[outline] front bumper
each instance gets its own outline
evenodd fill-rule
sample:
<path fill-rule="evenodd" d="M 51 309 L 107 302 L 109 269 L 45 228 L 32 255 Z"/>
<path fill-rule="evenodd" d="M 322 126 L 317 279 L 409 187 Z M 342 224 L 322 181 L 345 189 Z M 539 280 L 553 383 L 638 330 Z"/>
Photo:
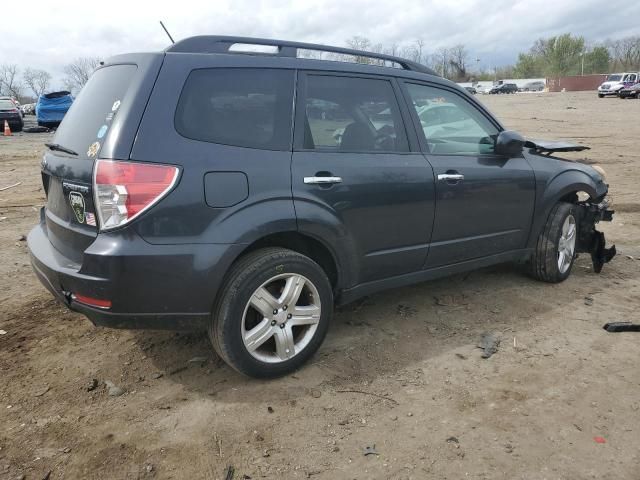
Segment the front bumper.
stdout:
<path fill-rule="evenodd" d="M 94 243 L 83 253 L 83 265 L 75 263 L 64 256 L 52 246 L 47 235 L 45 224 L 41 223 L 29 233 L 27 241 L 34 272 L 43 285 L 61 302 L 74 311 L 82 313 L 96 325 L 114 328 L 145 329 L 196 330 L 205 329 L 210 317 L 215 298 L 225 271 L 244 245 L 151 245 L 130 232 L 125 235 L 99 235 Z M 96 308 L 76 301 L 74 293 L 94 298 L 111 300 L 111 309 Z"/>
<path fill-rule="evenodd" d="M 598 88 L 598 94 L 603 95 L 617 95 L 621 88 L 615 89 L 602 89 Z"/>

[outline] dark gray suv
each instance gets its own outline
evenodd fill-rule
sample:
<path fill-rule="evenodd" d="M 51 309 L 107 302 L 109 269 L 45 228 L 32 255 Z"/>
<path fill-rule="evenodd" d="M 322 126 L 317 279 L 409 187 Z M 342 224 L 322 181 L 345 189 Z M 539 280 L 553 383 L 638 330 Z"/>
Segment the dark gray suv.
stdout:
<path fill-rule="evenodd" d="M 104 62 L 92 76 L 65 117 L 42 160 L 42 178 L 48 201 L 39 224 L 27 236 L 34 270 L 44 285 L 71 309 L 85 314 L 94 324 L 119 328 L 206 329 L 217 352 L 234 368 L 253 377 L 274 377 L 298 368 L 318 349 L 327 331 L 334 306 L 380 291 L 502 262 L 525 262 L 534 277 L 552 283 L 566 279 L 578 252 L 590 252 L 597 272 L 616 252 L 605 248 L 604 235 L 594 229 L 597 221 L 612 219 L 605 198 L 608 188 L 601 173 L 588 166 L 553 157 L 554 152 L 586 148 L 576 145 L 528 141 L 502 127 L 486 108 L 463 89 L 426 68 L 401 58 L 326 46 L 260 39 L 203 36 L 184 39 L 163 52 L 116 56 Z"/>

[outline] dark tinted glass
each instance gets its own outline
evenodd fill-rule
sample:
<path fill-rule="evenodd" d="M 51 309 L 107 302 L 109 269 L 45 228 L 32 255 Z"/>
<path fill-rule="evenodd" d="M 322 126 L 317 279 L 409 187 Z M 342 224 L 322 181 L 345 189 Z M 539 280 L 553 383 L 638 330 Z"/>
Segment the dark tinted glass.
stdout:
<path fill-rule="evenodd" d="M 384 80 L 316 75 L 310 75 L 307 79 L 305 102 L 306 111 L 304 143 L 304 148 L 331 151 L 360 152 L 408 152 L 407 139 L 392 86 L 388 81 Z"/>
<path fill-rule="evenodd" d="M 175 127 L 180 134 L 188 138 L 208 142 L 245 147 L 275 150 L 286 150 L 290 149 L 293 94 L 294 71 L 269 69 L 227 69 L 218 68 L 194 70 L 188 77 L 179 100 L 175 116 Z"/>
<path fill-rule="evenodd" d="M 64 118 L 55 136 L 53 143 L 57 143 L 78 153 L 80 157 L 93 158 L 97 156 L 112 122 L 122 105 L 122 101 L 137 69 L 136 65 L 115 65 L 99 69 L 92 75 L 87 83 L 82 89 Z"/>

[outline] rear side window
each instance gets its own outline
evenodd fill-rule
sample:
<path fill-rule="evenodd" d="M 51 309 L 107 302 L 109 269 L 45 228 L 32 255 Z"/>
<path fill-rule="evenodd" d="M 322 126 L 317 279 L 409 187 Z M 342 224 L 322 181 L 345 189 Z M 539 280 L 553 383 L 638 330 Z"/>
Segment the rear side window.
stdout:
<path fill-rule="evenodd" d="M 75 100 L 63 120 L 57 131 L 54 142 L 77 152 L 80 157 L 93 159 L 97 156 L 115 116 L 118 112 L 122 105 L 122 101 L 138 67 L 134 65 L 114 65 L 99 69 L 92 75 Z"/>
<path fill-rule="evenodd" d="M 273 150 L 289 150 L 291 141 L 294 72 L 287 70 L 265 69 L 228 69 L 217 68 L 193 70 L 188 77 L 180 97 L 175 116 L 175 129 L 183 136 L 191 139 L 214 143 L 244 147 Z"/>

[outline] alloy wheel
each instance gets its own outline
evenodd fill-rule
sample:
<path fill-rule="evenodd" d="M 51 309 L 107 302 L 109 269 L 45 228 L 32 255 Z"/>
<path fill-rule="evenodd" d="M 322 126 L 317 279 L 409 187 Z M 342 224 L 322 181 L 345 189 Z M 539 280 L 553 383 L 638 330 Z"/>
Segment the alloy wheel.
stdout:
<path fill-rule="evenodd" d="M 563 224 L 561 234 L 559 239 L 557 256 L 558 268 L 563 275 L 568 270 L 571 265 L 575 250 L 576 236 L 576 222 L 574 216 L 570 214 L 566 218 Z"/>
<path fill-rule="evenodd" d="M 302 351 L 310 342 L 314 336 L 321 318 L 321 302 L 317 288 L 309 279 L 299 274 L 286 273 L 274 276 L 262 284 L 251 296 L 244 310 L 242 322 L 242 338 L 247 351 L 257 360 L 268 363 L 280 363 L 290 359 Z"/>

